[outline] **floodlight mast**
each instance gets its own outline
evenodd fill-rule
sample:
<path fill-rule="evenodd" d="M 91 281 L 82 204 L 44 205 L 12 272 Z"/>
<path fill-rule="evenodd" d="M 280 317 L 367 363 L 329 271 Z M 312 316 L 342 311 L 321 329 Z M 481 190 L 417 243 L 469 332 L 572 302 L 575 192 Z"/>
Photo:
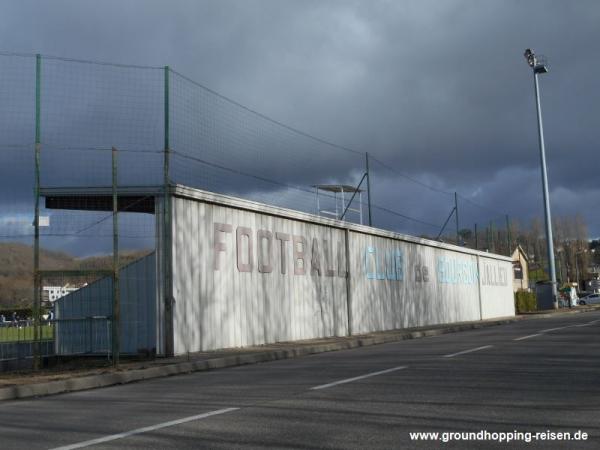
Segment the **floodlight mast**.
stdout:
<path fill-rule="evenodd" d="M 529 65 L 529 66 L 533 68 L 535 63 L 535 58 L 534 54 L 532 50 L 528 48 L 528 49 L 525 50 L 524 56 L 526 59 Z"/>
<path fill-rule="evenodd" d="M 541 56 L 536 56 L 532 49 L 526 49 L 524 55 L 528 64 L 532 68 L 534 79 L 534 84 L 538 125 L 538 133 L 540 153 L 540 160 L 542 176 L 543 194 L 545 221 L 545 226 L 547 245 L 549 275 L 551 279 L 552 287 L 553 305 L 555 309 L 558 309 L 558 296 L 554 254 L 552 226 L 549 198 L 548 182 L 545 151 L 543 127 L 540 98 L 538 79 L 538 74 L 548 73 L 548 70 L 545 58 Z"/>

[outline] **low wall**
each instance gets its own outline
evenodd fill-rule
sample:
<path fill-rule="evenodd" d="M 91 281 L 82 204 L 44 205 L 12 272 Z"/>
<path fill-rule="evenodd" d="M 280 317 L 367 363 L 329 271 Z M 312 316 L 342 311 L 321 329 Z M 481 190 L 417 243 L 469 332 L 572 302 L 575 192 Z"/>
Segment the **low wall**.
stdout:
<path fill-rule="evenodd" d="M 512 288 L 512 264 L 509 258 L 273 207 L 178 186 L 173 189 L 172 214 L 173 309 L 174 351 L 178 353 L 361 333 L 417 326 L 485 319 L 515 315 Z"/>

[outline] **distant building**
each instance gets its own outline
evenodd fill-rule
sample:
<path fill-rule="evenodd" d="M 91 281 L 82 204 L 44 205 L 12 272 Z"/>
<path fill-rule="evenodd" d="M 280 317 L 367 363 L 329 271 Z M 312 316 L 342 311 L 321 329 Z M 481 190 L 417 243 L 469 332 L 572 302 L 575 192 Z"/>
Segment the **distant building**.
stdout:
<path fill-rule="evenodd" d="M 600 265 L 593 263 L 588 266 L 587 270 L 588 274 L 588 278 L 584 284 L 584 288 L 587 292 L 594 293 L 600 293 Z"/>
<path fill-rule="evenodd" d="M 63 286 L 44 286 L 42 293 L 42 302 L 48 303 L 52 303 L 58 299 L 61 298 L 70 293 L 78 290 L 78 287 L 71 287 L 68 285 Z"/>
<path fill-rule="evenodd" d="M 600 293 L 600 278 L 594 278 L 588 282 L 589 290 L 594 293 Z"/>
<path fill-rule="evenodd" d="M 529 290 L 529 259 L 527 255 L 519 244 L 514 251 L 512 255 L 513 265 L 513 291 L 516 292 L 520 290 Z"/>

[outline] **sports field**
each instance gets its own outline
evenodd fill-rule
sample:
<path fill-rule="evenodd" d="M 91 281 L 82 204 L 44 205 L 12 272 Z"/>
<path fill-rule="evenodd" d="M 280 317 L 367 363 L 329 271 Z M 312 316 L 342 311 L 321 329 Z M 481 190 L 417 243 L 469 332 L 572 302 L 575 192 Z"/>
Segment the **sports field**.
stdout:
<path fill-rule="evenodd" d="M 0 342 L 15 342 L 32 341 L 34 337 L 34 326 L 24 326 L 20 327 L 14 326 L 4 326 L 0 328 Z M 42 339 L 47 340 L 53 338 L 53 327 L 50 325 L 43 325 L 41 328 Z"/>

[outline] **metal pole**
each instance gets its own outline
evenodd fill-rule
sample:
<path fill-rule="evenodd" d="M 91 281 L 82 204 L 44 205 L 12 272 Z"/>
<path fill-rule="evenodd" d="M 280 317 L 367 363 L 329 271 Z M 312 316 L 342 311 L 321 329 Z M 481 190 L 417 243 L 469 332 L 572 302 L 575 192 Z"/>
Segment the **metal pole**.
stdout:
<path fill-rule="evenodd" d="M 509 256 L 511 255 L 512 245 L 512 239 L 510 225 L 509 217 L 510 216 L 506 215 L 506 220 L 507 238 L 508 248 L 507 253 L 508 251 L 507 256 Z"/>
<path fill-rule="evenodd" d="M 346 213 L 350 207 L 350 206 L 361 186 L 365 178 L 366 176 L 367 178 L 367 173 L 365 173 L 361 179 L 349 202 L 343 212 L 339 219 L 339 220 L 343 220 L 345 216 Z M 362 226 L 362 193 L 360 193 L 360 195 L 361 201 L 360 199 L 361 207 L 361 214 L 360 218 L 361 224 Z"/>
<path fill-rule="evenodd" d="M 445 228 L 455 211 L 455 208 L 453 208 L 450 213 L 448 217 L 444 223 L 442 227 L 435 240 L 439 240 Z"/>
<path fill-rule="evenodd" d="M 478 236 L 477 223 L 474 224 L 475 243 L 475 249 L 478 250 Z"/>
<path fill-rule="evenodd" d="M 368 220 L 369 226 L 372 226 L 372 222 L 371 201 L 371 187 L 370 180 L 369 159 L 369 155 L 367 151 L 365 155 L 366 157 L 366 163 L 367 185 L 367 191 L 368 213 Z"/>
<path fill-rule="evenodd" d="M 92 354 L 93 352 L 93 338 L 92 334 L 93 326 L 93 317 L 90 316 L 86 318 L 86 319 L 88 326 L 87 325 L 88 331 L 88 352 L 86 353 Z"/>
<path fill-rule="evenodd" d="M 40 250 L 40 229 L 39 225 L 40 203 L 40 162 L 41 138 L 41 54 L 36 54 L 36 76 L 35 99 L 35 204 L 34 227 L 34 292 L 33 305 L 34 327 L 34 369 L 37 370 L 41 368 L 40 339 L 41 299 L 41 281 L 39 272 L 40 268 L 39 256 Z"/>
<path fill-rule="evenodd" d="M 170 217 L 171 209 L 169 193 L 170 175 L 170 145 L 169 138 L 170 134 L 169 105 L 170 100 L 169 97 L 170 91 L 169 74 L 170 70 L 169 66 L 164 66 L 164 165 L 163 208 L 164 212 L 163 223 L 163 261 L 164 283 L 165 327 L 165 352 L 167 356 L 172 356 L 174 352 L 173 340 L 172 284 L 171 261 L 171 231 L 170 227 L 171 223 Z"/>
<path fill-rule="evenodd" d="M 113 216 L 113 314 L 112 337 L 113 366 L 118 367 L 119 363 L 120 347 L 120 297 L 119 262 L 118 220 L 118 202 L 117 185 L 118 181 L 117 164 L 117 149 L 112 147 L 112 182 Z"/>
<path fill-rule="evenodd" d="M 341 187 L 341 204 L 344 211 L 346 211 L 345 197 L 345 193 L 343 187 Z M 350 206 L 350 202 L 348 205 L 348 209 Z"/>
<path fill-rule="evenodd" d="M 550 207 L 548 185 L 546 162 L 545 149 L 541 108 L 538 80 L 538 74 L 533 70 L 536 102 L 536 107 L 538 123 L 538 132 L 540 152 L 540 159 L 542 176 L 543 194 L 545 218 L 545 222 L 547 246 L 547 250 L 549 265 L 549 274 L 551 278 L 554 308 L 558 310 L 558 298 L 556 274 L 554 255 L 553 238 Z"/>
<path fill-rule="evenodd" d="M 317 215 L 319 216 L 321 215 L 319 194 L 319 189 L 317 185 L 316 188 L 316 197 L 317 211 Z"/>
<path fill-rule="evenodd" d="M 347 335 L 351 336 L 353 332 L 352 292 L 351 280 L 350 275 L 350 254 L 349 233 L 349 229 L 345 227 L 344 232 L 345 269 L 346 287 L 346 294 L 347 316 Z"/>
<path fill-rule="evenodd" d="M 580 277 L 579 271 L 578 256 L 579 253 L 576 252 L 574 256 L 575 256 L 576 275 L 576 279 L 577 285 L 576 291 L 579 291 L 579 287 L 580 285 L 579 281 Z"/>
<path fill-rule="evenodd" d="M 359 217 L 360 223 L 362 226 L 363 222 L 363 209 L 362 196 L 362 192 L 360 192 L 359 195 L 359 200 L 360 210 Z"/>
<path fill-rule="evenodd" d="M 459 223 L 458 202 L 457 197 L 457 193 L 455 191 L 454 195 L 455 203 L 454 211 L 455 209 L 455 213 L 456 233 L 456 245 L 460 245 Z"/>

